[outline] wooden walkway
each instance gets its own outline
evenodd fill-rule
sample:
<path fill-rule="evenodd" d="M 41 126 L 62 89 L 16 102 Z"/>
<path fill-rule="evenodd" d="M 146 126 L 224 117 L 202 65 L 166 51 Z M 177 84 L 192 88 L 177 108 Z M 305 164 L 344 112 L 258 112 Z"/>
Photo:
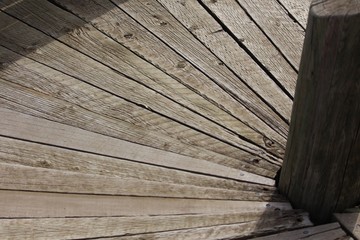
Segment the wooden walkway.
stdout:
<path fill-rule="evenodd" d="M 127 239 L 202 239 L 249 238 L 273 234 L 263 239 L 352 239 L 336 224 L 314 227 L 307 214 L 294 208 L 276 191 L 275 178 L 280 168 L 284 155 L 292 105 L 310 1 L 282 0 L 92 0 L 85 1 L 64 0 L 6 0 L 0 2 L 0 239 L 85 239 L 94 238 Z M 299 228 L 307 229 L 280 233 Z"/>

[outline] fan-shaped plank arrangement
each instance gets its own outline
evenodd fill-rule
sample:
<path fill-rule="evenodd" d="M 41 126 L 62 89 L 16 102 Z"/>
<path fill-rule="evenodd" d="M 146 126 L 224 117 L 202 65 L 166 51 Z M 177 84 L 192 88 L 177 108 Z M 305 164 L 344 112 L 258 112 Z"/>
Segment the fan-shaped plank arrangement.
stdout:
<path fill-rule="evenodd" d="M 219 239 L 260 237 L 260 239 L 313 239 L 347 239 L 346 235 L 337 224 L 314 227 L 306 212 L 293 209 L 288 201 L 277 192 L 274 179 L 281 166 L 284 153 L 308 10 L 311 1 L 273 0 L 175 0 L 91 0 L 83 1 L 61 0 L 5 0 L 0 3 L 0 192 L 0 239 Z"/>

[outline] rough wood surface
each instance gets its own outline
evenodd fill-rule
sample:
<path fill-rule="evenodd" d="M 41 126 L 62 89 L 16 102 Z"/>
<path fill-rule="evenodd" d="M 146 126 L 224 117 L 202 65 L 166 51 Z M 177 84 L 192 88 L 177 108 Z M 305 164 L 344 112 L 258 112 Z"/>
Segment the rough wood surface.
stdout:
<path fill-rule="evenodd" d="M 244 201 L 211 200 L 199 199 L 186 199 L 166 198 L 144 197 L 116 196 L 97 195 L 75 194 L 49 193 L 20 191 L 12 191 L 0 190 L 0 207 L 2 210 L 0 213 L 0 218 L 10 218 L 67 217 L 78 217 L 125 216 L 167 215 L 188 214 L 217 214 L 236 213 L 261 212 L 289 210 L 293 209 L 288 202 L 266 202 Z"/>
<path fill-rule="evenodd" d="M 249 142 L 244 140 L 233 133 L 197 114 L 187 109 L 182 107 L 169 99 L 144 86 L 100 63 L 57 41 L 53 41 L 46 35 L 41 32 L 26 25 L 9 16 L 2 13 L 0 17 L 4 19 L 3 26 L 8 26 L 3 29 L 1 33 L 4 39 L 3 44 L 17 52 L 25 54 L 23 45 L 32 47 L 34 51 L 34 44 L 40 45 L 47 43 L 38 50 L 27 53 L 27 56 L 73 76 L 89 84 L 97 87 L 119 97 L 124 98 L 152 111 L 189 127 L 195 130 L 200 134 L 205 133 L 212 138 L 213 142 L 204 145 L 210 147 L 214 150 L 223 151 L 248 155 L 252 152 L 274 163 L 280 164 L 281 160 L 261 148 L 257 147 Z M 27 38 L 24 37 L 18 38 L 19 35 L 32 35 Z M 199 142 L 204 139 L 200 137 Z M 86 61 L 86 65 L 81 63 Z M 68 61 L 64 62 L 65 57 Z M 237 156 L 241 159 L 243 157 Z M 238 151 L 233 150 L 238 149 Z"/>
<path fill-rule="evenodd" d="M 360 214 L 359 212 L 356 212 L 352 213 L 338 213 L 334 214 L 336 219 L 337 219 L 344 229 L 356 239 L 360 239 Z"/>
<path fill-rule="evenodd" d="M 300 230 L 291 231 L 267 236 L 253 239 L 256 240 L 279 240 L 277 239 L 288 240 L 306 239 L 317 240 L 351 240 L 352 238 L 347 235 L 340 227 L 339 223 L 331 223 L 329 224 L 321 225 L 313 227 L 298 229 Z"/>
<path fill-rule="evenodd" d="M 91 111 L 65 101 L 36 92 L 20 86 L 11 84 L 0 79 L 1 84 L 2 82 L 1 95 L 6 98 L 1 100 L 3 104 L 9 108 L 14 109 L 53 121 L 59 122 L 102 134 L 108 136 L 126 140 L 146 145 L 165 150 L 172 150 L 177 153 L 186 154 L 198 158 L 204 158 L 210 161 L 230 167 L 239 168 L 250 172 L 252 168 L 256 172 L 261 172 L 262 168 L 251 167 L 251 162 L 256 165 L 258 161 L 246 161 L 250 164 L 228 157 L 210 153 L 206 155 L 206 149 L 204 149 L 182 143 L 176 139 L 175 140 L 165 135 L 161 135 L 153 131 L 148 130 L 129 123 L 112 118 L 105 115 L 97 114 Z M 245 159 L 256 159 L 252 154 L 237 152 L 238 155 L 242 154 Z M 38 111 L 45 107 L 52 112 Z M 91 121 L 91 119 L 96 119 L 96 121 Z M 263 165 L 273 165 L 268 163 Z"/>
<path fill-rule="evenodd" d="M 131 1 L 114 1 L 117 5 L 145 27 L 152 31 L 155 35 L 165 42 L 175 50 L 184 56 L 190 62 L 196 66 L 210 77 L 219 85 L 223 87 L 226 91 L 239 101 L 255 114 L 272 127 L 286 134 L 288 127 L 287 123 L 279 116 L 267 105 L 251 91 L 249 91 L 247 86 L 231 71 L 224 65 L 218 64 L 220 60 L 203 45 L 166 10 L 159 3 L 153 0 L 145 2 Z"/>
<path fill-rule="evenodd" d="M 278 81 L 293 97 L 294 94 L 297 75 L 296 72 L 269 40 L 251 19 L 245 10 L 234 0 L 224 0 L 220 1 L 206 0 L 202 0 L 206 7 L 216 15 L 223 24 L 232 32 L 239 42 L 254 55 L 254 56 Z"/>
<path fill-rule="evenodd" d="M 292 0 L 272 0 L 268 3 L 258 0 L 143 0 L 89 0 L 85 1 L 63 0 L 5 0 L 0 2 L 0 231 L 1 239 L 241 239 L 279 233 L 276 238 L 299 236 L 311 239 L 351 239 L 337 226 L 308 229 L 312 224 L 307 213 L 293 209 L 290 203 L 276 189 L 274 179 L 281 165 L 287 137 L 300 48 L 304 27 L 304 3 L 296 3 Z M 355 158 L 360 154 L 353 146 L 349 159 Z M 354 174 L 357 168 L 356 162 L 348 162 Z M 288 231 L 305 227 L 303 234 Z M 359 186 L 348 181 L 355 193 Z"/>
<path fill-rule="evenodd" d="M 279 4 L 277 0 L 261 1 L 263 0 L 237 0 L 238 3 L 246 10 L 248 14 L 265 34 L 296 70 L 299 70 L 302 48 L 304 40 L 304 29 L 300 27 L 297 23 L 292 20 L 283 7 Z"/>
<path fill-rule="evenodd" d="M 0 189 L 11 190 L 24 190 L 38 192 L 49 192 L 70 193 L 111 195 L 134 196 L 166 197 L 179 198 L 206 199 L 238 200 L 249 201 L 272 201 L 276 198 L 282 200 L 281 197 L 272 196 L 274 194 L 245 191 L 186 185 L 175 184 L 166 182 L 159 182 L 116 176 L 116 177 L 93 175 L 95 174 L 86 174 L 74 172 L 32 167 L 10 164 L 0 163 Z"/>
<path fill-rule="evenodd" d="M 102 47 L 101 51 L 111 53 L 111 57 L 105 55 L 101 56 L 90 53 L 89 54 L 100 61 L 122 71 L 133 77 L 137 77 L 141 81 L 148 81 L 147 85 L 183 104 L 188 107 L 190 107 L 208 117 L 213 119 L 219 123 L 226 126 L 233 131 L 241 133 L 243 137 L 247 137 L 247 130 L 254 135 L 248 137 L 251 141 L 259 143 L 255 136 L 257 133 L 245 126 L 231 115 L 221 111 L 213 105 L 222 105 L 212 100 L 210 104 L 207 100 L 211 99 L 208 90 L 215 94 L 219 91 L 223 92 L 218 86 L 210 83 L 211 81 L 193 67 L 185 60 L 179 56 L 168 47 L 163 45 L 146 30 L 123 13 L 119 17 L 119 12 L 116 12 L 116 16 L 106 13 L 100 17 L 106 21 L 101 21 L 96 19 L 99 9 L 99 4 L 103 7 L 109 7 L 109 2 L 103 0 L 92 7 L 93 1 L 85 6 L 80 2 L 70 2 L 62 1 L 58 4 L 64 5 L 74 11 L 81 9 L 78 15 L 95 18 L 94 26 L 115 39 L 119 44 L 107 38 L 106 45 L 101 45 L 97 42 L 98 47 Z M 83 42 L 93 39 L 100 34 L 87 24 L 84 27 L 80 26 L 86 23 L 78 19 L 74 20 L 69 19 L 69 14 L 55 7 L 51 4 L 45 2 L 37 5 L 31 4 L 28 0 L 27 4 L 23 3 L 17 8 L 13 9 L 9 8 L 6 11 L 18 17 L 28 15 L 24 21 L 50 34 L 60 40 L 70 44 L 75 41 L 74 33 L 64 32 L 64 29 L 71 28 L 76 28 L 85 32 L 87 36 Z M 114 28 L 111 24 L 114 20 L 114 17 L 121 22 L 121 31 L 141 31 L 143 36 L 132 37 L 132 41 L 124 37 L 118 28 Z M 56 23 L 45 26 L 39 22 L 42 19 L 48 19 L 53 14 L 58 20 Z M 169 60 L 182 63 L 189 66 L 185 69 L 177 65 L 173 66 L 174 70 L 169 67 Z M 127 55 L 125 65 L 132 66 L 132 72 L 129 72 L 129 67 L 125 68 L 120 63 L 124 61 L 122 57 Z M 153 52 L 155 49 L 157 54 L 166 54 L 159 61 L 153 62 L 157 59 Z M 141 58 L 145 55 L 149 55 L 149 50 L 152 54 L 144 61 L 134 55 L 136 52 Z M 237 115 L 240 119 L 247 124 L 251 120 L 246 120 L 243 113 Z M 141 44 L 145 51 L 140 51 L 136 46 Z M 87 54 L 87 48 L 76 47 Z M 220 95 L 226 99 L 230 99 L 226 93 Z M 131 49 L 136 48 L 131 52 L 123 47 L 123 45 Z M 160 71 L 153 66 L 158 67 L 164 65 Z M 203 87 L 208 87 L 206 91 L 201 91 L 202 86 Z M 134 66 L 139 73 L 134 75 Z M 276 136 L 273 131 L 271 137 L 277 139 Z M 118 38 L 125 38 L 126 40 L 119 41 Z M 169 72 L 168 76 L 161 71 Z M 90 11 L 93 15 L 85 15 Z M 203 86 L 205 82 L 210 86 Z M 251 121 L 258 121 L 253 117 Z M 260 145 L 266 147 L 262 141 Z M 200 91 L 201 95 L 194 94 Z M 30 11 L 34 17 L 29 16 Z M 236 107 L 242 107 L 238 103 Z M 183 74 L 177 75 L 178 71 Z M 52 14 L 45 14 L 50 11 Z M 175 79 L 169 76 L 175 76 Z M 147 80 L 143 78 L 152 78 Z M 184 72 L 186 69 L 186 76 Z M 264 124 L 262 126 L 266 128 Z"/>
<path fill-rule="evenodd" d="M 239 45 L 221 26 L 196 0 L 181 1 L 176 1 L 160 0 L 159 2 L 180 22 L 206 46 L 227 66 L 243 81 L 258 94 L 286 119 L 290 119 L 292 101 L 276 84 Z"/>
<path fill-rule="evenodd" d="M 295 207 L 308 210 L 314 219 L 319 222 L 327 222 L 335 211 L 341 211 L 358 203 L 360 196 L 360 177 L 359 173 L 360 163 L 360 144 L 359 129 L 360 103 L 359 99 L 360 93 L 360 37 L 359 33 L 360 19 L 360 10 L 358 1 L 349 0 L 345 1 L 327 0 L 329 1 L 316 1 L 312 4 L 297 88 L 286 156 L 280 177 L 280 190 L 289 197 Z"/>
<path fill-rule="evenodd" d="M 148 30 L 135 21 L 120 9 L 116 7 L 109 1 L 89 1 L 85 4 L 78 1 L 59 1 L 58 3 L 67 9 L 91 24 L 97 29 L 129 49 L 138 55 L 173 77 L 179 82 L 205 98 L 213 104 L 217 106 L 233 116 L 244 124 L 260 133 L 263 133 L 265 137 L 284 145 L 284 136 L 277 133 L 262 121 L 255 115 L 238 102 L 184 58 L 157 38 Z M 247 128 L 241 126 L 240 122 L 231 126 L 232 130 L 237 131 L 241 130 L 242 136 L 245 136 L 244 132 Z M 266 149 L 270 148 L 269 144 L 265 144 Z M 99 5 L 103 12 L 99 13 Z M 254 136 L 248 139 L 254 139 Z M 224 123 L 225 119 L 220 122 Z M 210 115 L 207 112 L 206 116 Z M 117 27 L 121 25 L 121 28 Z"/>
<path fill-rule="evenodd" d="M 293 0 L 279 0 L 279 1 L 286 9 L 291 16 L 305 29 L 307 24 L 307 20 L 308 18 L 310 5 L 312 0 L 305 0 L 301 1 Z"/>
<path fill-rule="evenodd" d="M 273 218 L 269 217 L 267 220 L 253 221 L 242 223 L 222 225 L 209 227 L 188 229 L 176 231 L 162 232 L 158 232 L 147 234 L 110 238 L 113 240 L 119 239 L 118 240 L 126 239 L 130 240 L 151 239 L 178 239 L 182 240 L 201 239 L 207 240 L 224 239 L 228 239 L 247 238 L 255 236 L 259 234 L 267 234 L 287 229 L 291 229 L 313 225 L 305 216 L 300 214 L 296 215 L 283 216 L 279 218 Z"/>
<path fill-rule="evenodd" d="M 179 123 L 141 107 L 135 104 L 118 97 L 52 69 L 48 67 L 26 58 L 21 58 L 14 63 L 8 64 L 6 68 L 0 74 L 0 78 L 30 88 L 30 93 L 26 88 L 22 88 L 28 95 L 32 94 L 36 99 L 39 95 L 35 92 L 40 92 L 49 96 L 64 100 L 74 106 L 78 106 L 93 113 L 112 119 L 111 121 L 119 122 L 117 128 L 124 124 L 129 128 L 135 130 L 127 134 L 123 132 L 121 135 L 113 136 L 135 142 L 165 150 L 188 155 L 192 148 L 189 144 L 206 149 L 193 151 L 190 156 L 199 157 L 199 154 L 206 154 L 207 150 L 211 151 L 218 148 L 215 160 L 220 161 L 225 158 L 229 159 L 228 164 L 232 162 L 233 166 L 242 162 L 249 167 L 249 171 L 257 171 L 252 160 L 251 154 L 239 150 L 231 146 L 224 147 L 224 145 L 218 141 Z M 0 47 L 0 56 L 9 61 L 14 60 L 20 56 L 10 51 Z M 256 166 L 267 169 L 276 171 L 276 167 L 264 160 L 260 160 Z M 173 141 L 177 142 L 182 145 L 190 147 L 175 150 Z M 145 137 L 144 135 L 152 135 L 161 140 L 154 142 Z M 228 157 L 219 155 L 219 153 L 229 155 L 235 159 L 232 160 Z M 274 145 L 269 148 L 275 151 L 279 150 Z M 7 90 L 6 95 L 13 94 Z M 101 131 L 101 127 L 98 127 L 96 131 Z M 62 117 L 55 120 L 59 121 Z"/>
<path fill-rule="evenodd" d="M 261 220 L 262 214 L 254 211 L 249 213 L 208 215 L 203 214 L 195 215 L 163 216 L 118 217 L 77 218 L 51 218 L 29 219 L 0 219 L 0 233 L 3 239 L 69 239 L 106 237 L 139 234 L 146 232 L 155 232 L 204 227 L 210 227 L 218 225 L 232 224 L 236 223 L 241 226 L 244 233 L 250 235 L 254 230 L 250 228 L 254 226 L 257 220 Z M 277 226 L 290 226 L 295 225 L 297 218 L 303 218 L 303 223 L 296 223 L 297 227 L 311 225 L 306 214 L 290 211 L 285 212 L 275 212 L 263 214 L 271 221 L 278 221 Z M 267 227 L 264 222 L 262 228 Z M 173 233 L 168 235 L 174 235 Z"/>
<path fill-rule="evenodd" d="M 3 135 L 15 138 L 72 149 L 104 156 L 109 156 L 154 165 L 209 175 L 225 178 L 244 180 L 273 185 L 274 181 L 268 178 L 263 178 L 254 174 L 249 173 L 210 162 L 177 154 L 148 147 L 95 133 L 78 128 L 65 125 L 2 108 L 0 108 L 1 117 L 0 120 L 1 125 L 0 132 Z"/>
<path fill-rule="evenodd" d="M 32 90 L 0 79 L 2 88 L 0 90 L 2 98 L 0 101 L 2 105 L 8 108 L 13 109 L 34 115 L 41 118 L 45 118 L 49 120 L 63 123 L 112 137 L 126 140 L 166 150 L 170 150 L 174 147 L 178 153 L 184 153 L 188 149 L 196 154 L 190 156 L 196 156 L 197 151 L 205 152 L 204 150 L 184 144 L 175 139 L 175 145 L 172 139 L 165 135 L 161 135 L 153 131 L 148 130 L 126 122 L 122 121 L 103 115 L 98 114 L 74 104 Z M 223 162 L 233 165 L 237 161 L 233 159 L 229 162 Z M 244 156 L 251 156 L 246 152 Z M 40 111 L 45 108 L 49 111 Z"/>
<path fill-rule="evenodd" d="M 240 121 L 222 110 L 176 80 L 130 51 L 122 45 L 112 40 L 96 29 L 82 20 L 46 1 L 40 0 L 34 1 L 22 1 L 21 4 L 17 4 L 6 8 L 5 12 L 40 30 L 73 48 L 87 55 L 136 81 L 141 83 L 152 89 L 158 93 L 172 99 L 183 106 L 192 110 L 216 122 L 230 131 L 243 137 L 265 148 L 266 146 L 262 135 L 245 125 Z M 8 0 L 1 3 L 4 7 L 15 1 Z M 290 113 L 290 103 L 284 108 Z M 285 99 L 278 102 L 285 102 Z"/>
<path fill-rule="evenodd" d="M 251 191 L 272 193 L 276 193 L 276 188 L 259 184 L 254 184 L 243 182 L 230 180 L 228 175 L 222 176 L 214 171 L 218 175 L 208 176 L 210 172 L 204 171 L 196 174 L 194 169 L 190 169 L 186 172 L 187 169 L 181 169 L 182 171 L 165 167 L 155 166 L 143 163 L 150 163 L 145 159 L 138 162 L 131 159 L 116 158 L 81 152 L 75 149 L 67 149 L 9 138 L 0 137 L 0 161 L 4 163 L 17 164 L 27 166 L 68 171 L 80 173 L 101 175 L 102 176 L 119 177 L 139 179 L 159 182 L 163 182 L 216 188 Z M 249 179 L 243 179 L 251 183 L 251 177 L 248 175 Z M 210 166 L 203 164 L 203 168 L 207 168 Z M 241 176 L 237 170 L 235 176 Z M 222 169 L 217 164 L 215 169 Z M 189 159 L 195 161 L 195 159 Z"/>

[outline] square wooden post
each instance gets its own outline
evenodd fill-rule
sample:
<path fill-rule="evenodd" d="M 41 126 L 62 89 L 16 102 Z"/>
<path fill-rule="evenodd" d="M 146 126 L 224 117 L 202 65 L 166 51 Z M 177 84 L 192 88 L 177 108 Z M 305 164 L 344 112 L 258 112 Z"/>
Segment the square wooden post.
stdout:
<path fill-rule="evenodd" d="M 360 202 L 360 138 L 359 134 L 360 120 L 360 0 L 319 0 L 313 2 L 311 6 L 296 91 L 285 158 L 280 178 L 279 187 L 280 191 L 286 195 L 294 207 L 308 210 L 314 222 L 321 223 L 327 222 L 335 211 L 341 211 Z"/>

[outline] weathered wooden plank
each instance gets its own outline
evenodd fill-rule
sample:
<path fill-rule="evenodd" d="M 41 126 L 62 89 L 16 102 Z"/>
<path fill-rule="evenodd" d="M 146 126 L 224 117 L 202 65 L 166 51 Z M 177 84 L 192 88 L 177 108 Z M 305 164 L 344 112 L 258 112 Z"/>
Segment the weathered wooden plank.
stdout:
<path fill-rule="evenodd" d="M 308 15 L 311 2 L 311 0 L 295 1 L 297 0 L 279 0 L 279 1 L 286 9 L 291 16 L 295 18 L 297 22 L 299 22 L 304 29 L 306 28 Z"/>
<path fill-rule="evenodd" d="M 13 62 L 0 72 L 0 77 L 12 82 L 19 84 L 54 97 L 66 100 L 66 101 L 101 115 L 115 118 L 124 121 L 141 129 L 144 133 L 149 131 L 160 136 L 170 136 L 174 139 L 179 140 L 186 145 L 191 144 L 195 146 L 203 147 L 211 151 L 219 141 L 210 138 L 201 133 L 197 133 L 192 129 L 178 123 L 120 98 L 52 69 L 27 58 L 20 58 L 20 56 L 0 46 L 0 57 L 5 60 Z M 245 165 L 254 165 L 253 161 L 247 157 L 247 153 L 240 156 L 241 152 L 229 146 L 228 148 L 218 152 L 228 154 L 239 160 L 231 160 L 236 163 L 244 161 Z M 153 143 L 148 141 L 140 135 L 135 139 L 133 133 L 125 139 L 144 144 L 149 145 L 166 150 L 170 149 L 172 151 L 169 146 L 165 146 L 163 142 Z M 274 171 L 277 169 L 264 160 L 255 165 Z M 257 171 L 255 167 L 250 166 L 251 169 Z M 183 150 L 177 152 L 183 154 Z M 199 155 L 196 152 L 194 156 Z M 168 137 L 167 141 L 171 141 Z"/>
<path fill-rule="evenodd" d="M 9 190 L 23 190 L 39 192 L 77 193 L 86 194 L 116 195 L 127 196 L 139 196 L 162 197 L 182 198 L 203 199 L 241 200 L 244 201 L 272 201 L 272 194 L 235 190 L 231 190 L 216 188 L 185 185 L 163 182 L 158 182 L 141 179 L 137 179 L 119 176 L 115 177 L 86 174 L 74 172 L 24 166 L 17 164 L 12 164 L 0 163 L 0 189 Z"/>
<path fill-rule="evenodd" d="M 18 191 L 12 191 L 0 190 L 0 209 L 2 209 L 0 213 L 0 218 L 4 218 L 53 217 L 85 217 L 108 216 L 135 216 L 158 215 L 197 214 L 215 214 L 260 212 L 288 210 L 292 209 L 290 204 L 286 202 L 265 202 L 243 201 L 210 200 L 198 199 L 159 198 L 149 197 L 111 196 L 101 195 L 71 194 Z"/>
<path fill-rule="evenodd" d="M 215 226 L 200 228 L 196 228 L 165 232 L 158 232 L 138 235 L 109 238 L 113 240 L 118 239 L 138 240 L 143 239 L 177 239 L 181 240 L 202 239 L 206 240 L 217 239 L 230 239 L 247 238 L 262 234 L 267 234 L 283 230 L 288 230 L 301 227 L 309 226 L 313 225 L 306 216 L 298 215 L 292 215 L 288 216 L 283 216 L 279 218 L 268 218 L 267 220 L 253 221 L 242 223 Z M 303 219 L 300 222 L 299 219 Z"/>
<path fill-rule="evenodd" d="M 18 164 L 27 166 L 75 172 L 80 173 L 114 177 L 132 178 L 142 180 L 171 183 L 180 184 L 235 190 L 255 191 L 259 193 L 265 193 L 272 194 L 272 199 L 281 199 L 281 196 L 276 193 L 275 187 L 253 184 L 214 177 L 187 172 L 145 164 L 135 162 L 125 159 L 108 157 L 55 147 L 36 143 L 23 141 L 4 137 L 0 137 L 0 162 L 11 164 Z M 203 164 L 202 168 L 209 169 L 208 164 Z M 148 163 L 147 158 L 139 160 L 143 162 Z M 240 176 L 240 172 L 236 171 L 235 177 Z M 246 182 L 252 182 L 250 175 Z M 50 136 L 55 137 L 59 136 L 50 133 Z M 213 174 L 222 175 L 216 172 L 216 167 Z M 140 146 L 137 151 L 144 150 Z M 157 158 L 163 158 L 161 154 Z M 197 161 L 197 159 L 189 159 L 193 161 Z M 191 168 L 188 170 L 195 172 Z M 220 176 L 224 178 L 228 176 Z"/>
<path fill-rule="evenodd" d="M 253 239 L 256 240 L 276 240 L 280 239 L 287 240 L 305 239 L 320 240 L 334 240 L 339 239 L 343 240 L 348 239 L 348 240 L 352 239 L 348 236 L 345 235 L 347 234 L 343 231 L 338 223 L 329 223 L 331 224 L 320 225 L 313 227 L 305 228 L 293 231 L 285 232 L 273 235 L 257 238 Z"/>
<path fill-rule="evenodd" d="M 2 25 L 7 27 L 3 28 L 1 34 L 5 40 L 1 43 L 18 52 L 24 53 L 24 46 L 31 46 L 33 50 L 35 42 L 39 46 L 46 43 L 40 50 L 28 52 L 27 56 L 35 59 L 69 74 L 101 89 L 112 93 L 113 94 L 132 101 L 159 114 L 167 117 L 199 131 L 197 134 L 204 133 L 214 138 L 216 144 L 208 144 L 215 150 L 223 151 L 227 148 L 229 152 L 237 153 L 246 155 L 251 152 L 277 164 L 280 160 L 264 150 L 248 142 L 243 140 L 236 135 L 216 124 L 187 109 L 182 107 L 174 102 L 150 89 L 120 74 L 92 59 L 74 50 L 59 42 L 52 39 L 46 35 L 1 12 L 1 18 L 5 18 Z M 67 62 L 62 60 L 67 58 Z M 238 159 L 243 159 L 240 155 Z M 221 139 L 220 141 L 215 139 Z"/>
<path fill-rule="evenodd" d="M 194 65 L 215 81 L 219 85 L 227 91 L 247 108 L 272 127 L 286 134 L 289 125 L 267 105 L 262 101 L 235 75 L 224 65 L 218 63 L 221 61 L 203 45 L 164 8 L 159 3 L 154 0 L 144 2 L 142 1 L 112 1 L 120 8 L 130 15 L 137 21 L 165 42 Z"/>
<path fill-rule="evenodd" d="M 360 10 L 358 1 L 348 0 L 344 1 L 330 0 L 313 2 L 310 11 L 307 31 L 298 82 L 292 121 L 287 149 L 286 159 L 283 166 L 279 186 L 281 191 L 291 200 L 295 207 L 305 209 L 311 213 L 313 220 L 320 223 L 330 221 L 334 212 L 340 212 L 357 204 L 360 198 L 360 138 L 359 133 L 360 97 L 360 34 Z"/>
<path fill-rule="evenodd" d="M 88 1 L 85 5 L 78 1 L 62 1 L 56 2 L 80 17 L 89 22 L 96 28 L 133 51 L 148 61 L 151 62 L 162 70 L 175 78 L 180 82 L 194 91 L 199 93 L 211 102 L 232 115 L 248 126 L 263 134 L 267 138 L 273 141 L 280 143 L 281 146 L 285 145 L 284 140 L 285 135 L 280 135 L 267 125 L 251 112 L 233 98 L 185 59 L 157 38 L 149 31 L 135 21 L 120 9 L 116 7 L 109 1 L 99 1 Z M 276 148 L 276 144 L 265 144 L 267 149 Z"/>
<path fill-rule="evenodd" d="M 256 23 L 260 28 L 271 40 L 279 50 L 291 64 L 297 71 L 299 68 L 304 38 L 304 29 L 291 19 L 284 8 L 275 0 L 271 0 L 266 2 L 259 0 L 237 0 L 241 7 L 245 9 L 247 13 Z"/>
<path fill-rule="evenodd" d="M 156 147 L 166 150 L 170 150 L 174 147 L 177 148 L 179 153 L 184 149 L 192 148 L 191 146 L 183 144 L 178 141 L 174 143 L 172 139 L 166 136 L 141 128 L 129 123 L 95 113 L 79 106 L 32 90 L 0 79 L 1 85 L 0 91 L 1 93 L 1 105 L 3 106 L 30 114 L 53 121 L 64 123 L 112 137 L 123 139 Z M 202 149 L 196 148 L 196 151 L 203 151 Z M 44 112 L 45 109 L 49 110 Z"/>
<path fill-rule="evenodd" d="M 156 92 L 172 99 L 183 106 L 188 108 L 216 122 L 220 125 L 226 127 L 227 130 L 239 135 L 259 145 L 264 148 L 267 148 L 262 135 L 247 126 L 235 118 L 208 101 L 204 98 L 138 56 L 120 44 L 109 38 L 84 21 L 69 13 L 44 0 L 28 1 L 22 1 L 21 4 L 13 4 L 13 0 L 2 1 L 1 6 L 3 6 L 5 12 L 46 33 L 60 41 L 110 67 L 156 91 Z M 286 109 L 290 111 L 290 105 Z"/>
<path fill-rule="evenodd" d="M 269 72 L 271 74 L 278 80 L 281 85 L 285 87 L 292 96 L 294 95 L 297 75 L 293 68 L 291 66 L 258 27 L 247 14 L 239 5 L 235 0 L 224 0 L 220 1 L 206 0 L 202 0 L 206 7 L 214 13 L 219 18 L 221 22 L 225 24 L 230 31 L 236 36 L 238 41 L 253 54 L 255 58 L 259 60 Z"/>
<path fill-rule="evenodd" d="M 67 100 L 86 109 L 91 109 L 92 112 L 97 112 L 102 115 L 110 115 L 116 118 L 131 123 L 126 128 L 138 128 L 138 137 L 135 138 L 136 131 L 127 136 L 119 135 L 121 136 L 112 135 L 112 136 L 124 138 L 133 141 L 137 141 L 142 143 L 160 148 L 171 149 L 173 144 L 171 142 L 172 140 L 166 137 L 159 141 L 152 143 L 147 142 L 143 134 L 149 130 L 156 130 L 151 135 L 157 135 L 160 137 L 159 131 L 165 133 L 165 135 L 171 135 L 178 140 L 183 139 L 184 144 L 192 143 L 187 136 L 192 132 L 187 128 L 167 119 L 161 121 L 163 118 L 136 106 L 123 100 L 92 87 L 62 75 L 51 75 L 41 78 L 44 72 L 53 73 L 50 69 L 36 63 L 29 65 L 25 68 L 9 66 L 1 73 L 2 76 L 6 72 L 6 79 L 11 81 L 18 82 L 31 87 L 37 90 L 48 93 Z M 257 169 L 247 163 L 253 164 L 250 158 L 245 158 L 245 164 L 255 171 Z M 260 161 L 258 166 L 267 165 L 272 169 L 276 170 L 264 161 Z M 199 145 L 204 145 L 210 142 L 202 140 Z M 187 150 L 178 150 L 177 152 L 186 154 Z M 233 163 L 242 162 L 238 160 L 232 160 Z M 194 141 L 200 140 L 193 135 Z M 222 157 L 216 156 L 219 162 Z M 199 155 L 197 152 L 191 156 Z M 144 133 L 140 132 L 142 128 Z M 35 98 L 39 97 L 38 93 Z M 167 146 L 164 146 L 164 141 Z M 37 69 L 36 71 L 31 69 Z"/>
<path fill-rule="evenodd" d="M 356 212 L 352 213 L 338 213 L 334 214 L 336 218 L 343 227 L 345 229 L 356 239 L 360 239 L 360 214 L 359 212 Z"/>
<path fill-rule="evenodd" d="M 163 216 L 120 217 L 75 218 L 51 218 L 29 219 L 0 219 L 0 233 L 3 239 L 66 239 L 89 238 L 106 237 L 136 234 L 140 234 L 146 232 L 154 232 L 165 231 L 212 226 L 217 225 L 238 223 L 252 221 L 252 225 L 254 221 L 261 221 L 262 213 L 256 212 L 244 213 L 239 214 L 197 215 Z M 293 212 L 278 212 L 266 213 L 264 215 L 270 219 L 276 219 L 282 217 L 287 217 L 287 221 L 290 215 L 306 218 L 308 217 L 304 214 Z"/>
<path fill-rule="evenodd" d="M 88 131 L 78 128 L 43 119 L 2 108 L 0 108 L 0 112 L 2 116 L 0 119 L 1 126 L 0 131 L 1 135 L 62 147 L 77 150 L 85 151 L 85 152 L 120 158 L 143 163 L 168 167 L 185 171 L 189 171 L 209 175 L 252 182 L 253 181 L 266 184 L 273 185 L 274 181 L 268 178 L 263 178 L 254 174 L 217 164 L 212 162 L 190 157 L 129 142 Z M 220 154 L 218 159 L 222 159 Z"/>
<path fill-rule="evenodd" d="M 318 235 L 308 238 L 306 239 L 313 240 L 354 240 L 353 238 L 349 236 L 340 228 L 334 230 L 332 230 L 328 232 L 318 234 Z"/>
<path fill-rule="evenodd" d="M 290 119 L 292 103 L 292 101 L 276 84 L 239 45 L 203 7 L 196 0 L 178 1 L 159 0 L 160 3 L 180 22 L 207 47 L 227 66 L 242 80 L 252 89 L 258 94 L 278 112 L 287 119 Z"/>
<path fill-rule="evenodd" d="M 77 127 L 112 137 L 145 144 L 165 150 L 171 150 L 178 153 L 206 160 L 229 167 L 237 169 L 243 169 L 244 171 L 253 172 L 261 174 L 263 172 L 266 176 L 275 174 L 274 170 L 270 172 L 265 169 L 259 168 L 255 165 L 265 165 L 262 163 L 258 164 L 258 160 L 248 161 L 253 162 L 253 166 L 245 162 L 207 151 L 204 149 L 179 142 L 164 135 L 138 127 L 126 122 L 100 115 L 70 103 L 35 92 L 29 90 L 18 86 L 13 86 L 7 82 L 3 82 L 0 78 L 2 88 L 0 90 L 2 96 L 11 100 L 1 99 L 1 105 L 13 109 L 53 121 L 73 125 Z M 18 127 L 12 123 L 10 118 L 11 127 L 8 130 L 12 131 Z M 51 110 L 50 112 L 37 111 L 44 108 Z M 90 152 L 95 150 L 87 149 Z M 93 122 L 91 119 L 97 119 Z"/>

